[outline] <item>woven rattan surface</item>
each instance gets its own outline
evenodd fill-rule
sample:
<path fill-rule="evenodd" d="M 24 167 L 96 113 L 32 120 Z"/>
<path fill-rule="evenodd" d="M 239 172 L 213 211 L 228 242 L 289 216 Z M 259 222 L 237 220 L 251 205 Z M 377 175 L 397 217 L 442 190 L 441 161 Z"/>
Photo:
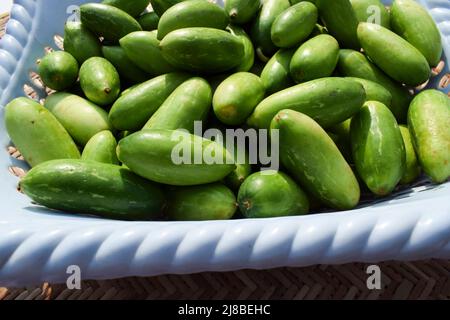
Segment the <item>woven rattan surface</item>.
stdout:
<path fill-rule="evenodd" d="M 0 300 L 26 299 L 30 300 L 55 299 L 182 299 L 322 299 L 450 299 L 450 261 L 431 260 L 412 262 L 385 262 L 377 264 L 381 270 L 381 289 L 369 290 L 366 283 L 369 276 L 366 272 L 368 265 L 356 263 L 337 266 L 315 266 L 303 268 L 282 268 L 262 271 L 246 270 L 222 273 L 206 273 L 186 275 L 169 275 L 145 278 L 130 278 L 102 281 L 82 281 L 81 290 L 69 290 L 65 284 L 54 285 L 45 283 L 38 287 L 30 288 L 0 288 Z M 0 15 L 0 38 L 3 33 L 8 15 Z"/>

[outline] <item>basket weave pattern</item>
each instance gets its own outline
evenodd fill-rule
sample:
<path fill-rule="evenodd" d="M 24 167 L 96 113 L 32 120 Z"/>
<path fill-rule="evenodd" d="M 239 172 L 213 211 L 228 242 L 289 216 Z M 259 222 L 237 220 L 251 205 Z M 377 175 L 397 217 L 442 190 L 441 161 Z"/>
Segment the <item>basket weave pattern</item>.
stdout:
<path fill-rule="evenodd" d="M 179 276 L 171 275 L 143 278 L 136 277 L 102 281 L 83 281 L 81 290 L 70 290 L 64 285 L 54 285 L 44 284 L 39 288 L 17 289 L 0 288 L 0 300 L 24 299 L 41 300 L 54 299 L 58 300 L 139 299 L 149 299 L 153 300 L 164 299 L 186 300 L 209 299 L 242 299 L 263 300 L 270 299 L 293 300 L 328 299 L 362 299 L 366 300 L 389 299 L 450 299 L 450 261 L 422 261 L 413 263 L 387 262 L 379 264 L 382 271 L 382 290 L 368 290 L 366 284 L 367 277 L 366 270 L 367 265 L 357 263 L 338 266 L 318 266 L 303 268 L 284 268 L 261 271 L 246 270 L 222 273 L 205 273 Z"/>

